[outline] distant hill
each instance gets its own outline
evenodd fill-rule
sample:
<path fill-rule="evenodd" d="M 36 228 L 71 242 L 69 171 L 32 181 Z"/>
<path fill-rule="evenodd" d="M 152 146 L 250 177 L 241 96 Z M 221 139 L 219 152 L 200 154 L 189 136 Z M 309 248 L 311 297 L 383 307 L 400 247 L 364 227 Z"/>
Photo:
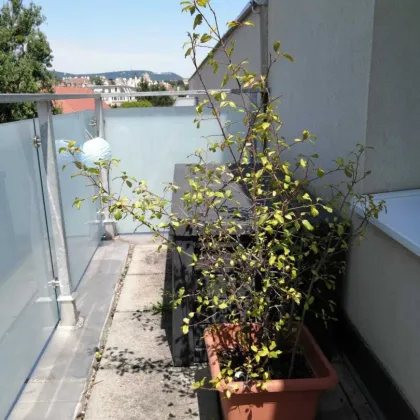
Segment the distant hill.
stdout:
<path fill-rule="evenodd" d="M 77 74 L 54 71 L 53 72 L 56 76 L 61 79 L 64 77 L 80 77 L 85 76 L 89 77 L 102 76 L 108 79 L 124 78 L 128 78 L 136 76 L 141 77 L 144 73 L 148 73 L 150 77 L 153 81 L 174 81 L 183 80 L 182 77 L 175 73 L 170 72 L 160 73 L 155 73 L 151 71 L 145 70 L 128 70 L 124 71 L 120 71 L 97 73 L 83 73 Z"/>

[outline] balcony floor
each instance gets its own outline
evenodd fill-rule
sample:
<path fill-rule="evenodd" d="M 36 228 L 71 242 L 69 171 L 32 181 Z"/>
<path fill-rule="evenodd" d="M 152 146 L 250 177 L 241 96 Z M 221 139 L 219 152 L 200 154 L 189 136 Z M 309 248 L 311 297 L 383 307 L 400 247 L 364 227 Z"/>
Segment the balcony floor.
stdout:
<path fill-rule="evenodd" d="M 88 420 L 147 420 L 186 419 L 220 420 L 217 396 L 215 392 L 201 391 L 197 394 L 191 393 L 191 384 L 203 376 L 209 376 L 204 368 L 176 368 L 172 366 L 169 346 L 162 315 L 153 315 L 151 311 L 152 305 L 160 300 L 165 278 L 165 252 L 156 253 L 156 247 L 148 236 L 135 235 L 124 238 L 136 244 L 109 331 L 102 358 L 96 376 L 92 378 L 90 390 L 86 394 L 86 400 L 79 417 Z M 321 405 L 317 420 L 372 420 L 376 418 L 343 362 L 338 357 L 334 364 L 340 379 L 340 386 L 325 395 Z"/>
<path fill-rule="evenodd" d="M 92 371 L 92 362 L 109 314 L 109 309 L 115 294 L 115 287 L 124 266 L 130 244 L 122 241 L 107 241 L 101 243 L 94 255 L 81 281 L 76 293 L 76 299 L 82 322 L 79 328 L 71 329 L 58 327 L 54 333 L 34 372 L 29 379 L 9 419 L 14 420 L 73 420 L 79 403 Z"/>

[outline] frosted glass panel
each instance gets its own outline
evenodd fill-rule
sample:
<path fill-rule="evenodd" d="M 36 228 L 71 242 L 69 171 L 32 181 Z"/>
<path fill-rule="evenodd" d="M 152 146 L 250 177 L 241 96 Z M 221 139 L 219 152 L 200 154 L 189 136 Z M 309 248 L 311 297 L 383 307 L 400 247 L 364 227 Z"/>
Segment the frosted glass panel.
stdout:
<path fill-rule="evenodd" d="M 105 136 L 111 146 L 113 157 L 121 159 L 121 165 L 112 173 L 113 178 L 123 170 L 140 180 L 146 180 L 149 186 L 155 193 L 162 194 L 163 190 L 163 183 L 172 182 L 175 163 L 190 163 L 194 160 L 188 157 L 193 151 L 199 148 L 207 150 L 208 136 L 220 136 L 221 131 L 216 120 L 203 121 L 199 130 L 193 122 L 197 115 L 194 107 L 168 107 L 166 108 L 149 108 L 117 109 L 105 110 Z M 243 130 L 242 117 L 236 113 L 231 117 L 227 114 L 222 115 L 224 122 L 231 121 L 229 130 L 235 132 Z M 123 233 L 133 233 L 137 226 L 132 220 L 126 219 L 118 222 L 118 232 Z M 216 153 L 209 152 L 209 160 L 216 162 L 229 162 L 232 158 L 228 152 L 217 151 Z M 113 183 L 113 192 L 118 192 L 119 181 Z M 137 232 L 147 231 L 147 229 L 140 227 Z M 210 138 L 213 142 L 216 137 Z"/>
<path fill-rule="evenodd" d="M 99 203 L 95 204 L 88 200 L 84 202 L 80 210 L 72 206 L 76 197 L 88 197 L 94 195 L 94 187 L 88 185 L 88 181 L 81 177 L 70 178 L 78 170 L 71 164 L 62 171 L 62 166 L 69 162 L 63 154 L 57 154 L 59 169 L 60 185 L 63 204 L 66 235 L 68 247 L 71 278 L 73 290 L 77 287 L 97 247 L 102 235 L 102 230 L 98 213 Z M 92 128 L 89 123 L 93 113 L 88 111 L 54 116 L 53 120 L 56 142 L 74 140 L 80 147 L 93 136 L 90 132 Z"/>
<path fill-rule="evenodd" d="M 39 164 L 37 158 L 38 150 L 33 146 L 32 139 L 34 135 L 32 120 L 0 125 L 0 285 L 0 418 L 4 418 L 58 321 L 58 316 L 55 292 L 48 284 L 53 278 L 40 178 Z"/>

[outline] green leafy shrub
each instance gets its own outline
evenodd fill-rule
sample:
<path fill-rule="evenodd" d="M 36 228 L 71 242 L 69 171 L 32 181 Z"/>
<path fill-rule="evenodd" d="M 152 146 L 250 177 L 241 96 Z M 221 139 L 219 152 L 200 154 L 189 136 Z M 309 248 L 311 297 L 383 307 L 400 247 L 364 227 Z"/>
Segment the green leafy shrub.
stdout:
<path fill-rule="evenodd" d="M 153 107 L 153 105 L 150 101 L 146 100 L 138 100 L 140 101 L 135 101 L 123 102 L 120 106 L 120 108 L 140 108 Z"/>
<path fill-rule="evenodd" d="M 345 264 L 335 256 L 346 250 L 355 239 L 361 237 L 370 217 L 377 217 L 384 206 L 383 202 L 375 203 L 371 196 L 357 194 L 357 186 L 370 172 L 360 172 L 359 163 L 365 151 L 362 145 L 346 159 L 340 156 L 329 164 L 329 169 L 319 166 L 319 156 L 295 153 L 296 159 L 286 159 L 286 153 L 315 141 L 315 135 L 304 129 L 298 138 L 287 140 L 281 135 L 282 121 L 277 113 L 276 100 L 270 96 L 266 74 L 262 76 L 248 71 L 245 63 L 233 63 L 232 58 L 234 45 L 224 45 L 218 25 L 208 19 L 206 11 L 215 16 L 209 0 L 182 1 L 184 10 L 192 14 L 195 32 L 190 33 L 186 51 L 198 71 L 197 49 L 208 44 L 211 40 L 218 42 L 225 55 L 223 88 L 231 79 L 238 85 L 239 95 L 234 101 L 224 93 L 209 90 L 200 75 L 207 96 L 197 107 L 196 126 L 209 117 L 204 111 L 207 107 L 218 122 L 222 133 L 221 138 L 208 137 L 208 149 L 213 152 L 222 151 L 229 153 L 232 162 L 224 164 L 211 162 L 211 152 L 200 150 L 193 152 L 197 162 L 190 165 L 187 177 L 189 188 L 182 191 L 170 181 L 164 191 L 181 195 L 182 209 L 173 213 L 170 198 L 157 195 L 149 190 L 146 182 L 122 172 L 117 179 L 132 191 L 130 197 L 106 190 L 98 175 L 103 171 L 109 171 L 118 161 L 100 161 L 92 168 L 74 160 L 81 174 L 98 187 L 99 194 L 92 197 L 93 201 L 100 199 L 116 221 L 128 217 L 145 226 L 176 252 L 186 252 L 164 236 L 163 231 L 185 228 L 197 232 L 199 250 L 188 254 L 192 266 L 200 266 L 200 273 L 195 290 L 178 289 L 173 297 L 173 307 L 181 305 L 184 300 L 195 301 L 194 310 L 184 319 L 183 332 L 187 335 L 191 328 L 206 323 L 217 329 L 220 318 L 241 328 L 234 351 L 240 355 L 241 364 L 233 365 L 227 355 L 223 356 L 221 376 L 211 383 L 216 387 L 224 386 L 228 398 L 237 388 L 236 379 L 240 378 L 249 386 L 254 385 L 264 390 L 267 381 L 275 377 L 274 362 L 282 357 L 288 363 L 285 376 L 292 377 L 300 352 L 299 339 L 306 316 L 314 307 L 317 296 L 314 292 L 322 283 L 328 289 L 334 288 L 337 275 L 344 272 Z M 233 134 L 227 129 L 220 115 L 224 108 L 231 108 L 241 114 L 246 130 Z M 281 50 L 280 43 L 275 42 L 267 72 L 281 59 L 293 62 L 293 58 Z M 334 317 L 335 302 L 328 302 L 318 315 L 326 321 Z M 250 103 L 246 88 L 258 91 L 264 100 L 257 103 Z M 328 195 L 317 196 L 315 185 L 327 185 Z M 211 56 L 207 63 L 216 72 L 223 67 Z M 248 204 L 246 210 L 237 197 L 245 194 Z M 231 22 L 229 26 L 252 26 L 250 22 Z M 75 155 L 80 151 L 73 143 L 66 150 Z M 357 218 L 353 215 L 357 205 L 364 214 Z M 328 182 L 332 174 L 341 181 L 337 183 Z M 77 198 L 75 202 L 78 207 L 84 199 Z M 200 381 L 195 387 L 203 386 L 205 381 Z"/>

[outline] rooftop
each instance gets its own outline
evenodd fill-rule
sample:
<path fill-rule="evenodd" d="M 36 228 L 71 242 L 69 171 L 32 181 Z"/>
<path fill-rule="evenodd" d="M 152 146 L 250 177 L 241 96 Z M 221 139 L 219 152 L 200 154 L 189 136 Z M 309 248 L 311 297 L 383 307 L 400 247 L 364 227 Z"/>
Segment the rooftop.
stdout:
<path fill-rule="evenodd" d="M 57 100 L 56 104 L 62 108 L 63 114 L 88 110 L 95 110 L 95 102 L 93 98 L 87 98 L 85 99 L 69 99 Z M 93 94 L 94 92 L 92 88 L 85 87 L 58 86 L 54 88 L 56 94 L 71 94 L 69 95 L 78 94 Z M 109 105 L 104 102 L 103 106 L 105 110 L 106 109 L 110 109 Z"/>

